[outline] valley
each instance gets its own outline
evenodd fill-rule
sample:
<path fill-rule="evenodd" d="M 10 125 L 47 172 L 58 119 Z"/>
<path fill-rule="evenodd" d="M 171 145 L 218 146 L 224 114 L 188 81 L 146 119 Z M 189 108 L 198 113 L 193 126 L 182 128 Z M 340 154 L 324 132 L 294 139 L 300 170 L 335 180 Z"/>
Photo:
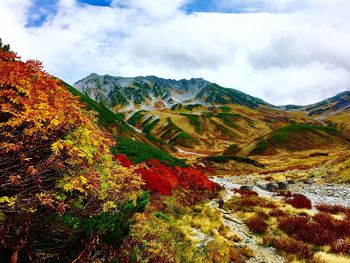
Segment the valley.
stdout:
<path fill-rule="evenodd" d="M 223 227 L 228 227 L 229 233 L 235 237 L 232 246 L 246 250 L 244 262 L 349 262 L 347 255 L 349 238 L 321 237 L 320 241 L 315 237 L 307 238 L 298 232 L 304 233 L 317 226 L 324 235 L 339 236 L 338 230 L 322 228 L 324 222 L 344 228 L 345 233 L 349 232 L 348 217 L 350 202 L 350 157 L 349 116 L 350 98 L 348 91 L 314 105 L 277 107 L 243 93 L 221 87 L 201 79 L 183 80 L 178 81 L 160 79 L 155 77 L 117 78 L 106 76 L 91 75 L 86 79 L 78 82 L 75 86 L 88 96 L 94 96 L 97 101 L 106 105 L 111 101 L 110 87 L 120 91 L 118 96 L 125 95 L 124 102 L 110 106 L 112 110 L 124 114 L 124 120 L 157 146 L 166 145 L 170 153 L 177 158 L 185 158 L 193 167 L 208 174 L 211 180 L 223 187 L 222 197 L 225 201 L 224 210 L 217 209 L 217 198 L 203 205 L 203 209 L 219 210 Z M 204 241 L 212 238 L 201 231 L 195 228 L 192 238 Z M 283 226 L 283 220 L 295 225 L 295 234 Z M 306 227 L 300 226 L 292 220 L 301 220 Z M 341 243 L 340 248 L 332 242 L 336 239 Z M 238 258 L 232 262 L 242 262 Z M 226 240 L 227 234 L 221 235 Z M 139 97 L 141 90 L 143 95 Z"/>
<path fill-rule="evenodd" d="M 0 229 L 0 262 L 146 262 L 155 263 L 192 262 L 196 263 L 211 262 L 350 262 L 350 158 L 349 115 L 350 98 L 347 91 L 313 106 L 276 106 L 235 89 L 226 88 L 202 79 L 178 80 L 163 79 L 153 76 L 129 78 L 92 74 L 72 86 L 44 71 L 38 61 L 24 61 L 7 46 L 0 46 Z M 222 209 L 217 207 L 220 198 L 225 201 Z"/>

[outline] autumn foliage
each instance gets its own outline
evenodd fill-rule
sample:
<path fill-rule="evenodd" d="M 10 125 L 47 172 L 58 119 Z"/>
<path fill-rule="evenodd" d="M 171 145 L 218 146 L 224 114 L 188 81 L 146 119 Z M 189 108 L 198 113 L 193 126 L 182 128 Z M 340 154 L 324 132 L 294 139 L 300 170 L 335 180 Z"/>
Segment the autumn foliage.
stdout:
<path fill-rule="evenodd" d="M 264 233 L 267 229 L 268 225 L 263 218 L 262 218 L 258 216 L 254 216 L 249 218 L 246 220 L 246 223 L 249 229 L 250 230 L 255 233 L 260 234 Z"/>
<path fill-rule="evenodd" d="M 341 213 L 350 214 L 350 208 L 340 205 L 322 204 L 323 203 L 319 204 L 318 204 L 315 206 L 319 211 L 328 213 L 335 214 Z"/>
<path fill-rule="evenodd" d="M 92 250 L 101 245 L 109 231 L 96 230 L 101 218 L 123 218 L 119 211 L 124 211 L 129 219 L 133 209 L 141 211 L 145 204 L 144 199 L 138 199 L 142 205 L 138 206 L 127 201 L 136 198 L 142 184 L 141 177 L 131 169 L 127 169 L 113 160 L 109 150 L 113 143 L 110 137 L 96 125 L 93 114 L 84 110 L 78 99 L 71 95 L 62 83 L 44 71 L 40 62 L 32 60 L 24 62 L 14 53 L 0 47 L 0 215 L 0 258 L 12 258 L 12 262 L 16 262 L 17 258 L 37 260 L 42 256 L 49 260 L 61 255 L 65 247 L 70 247 L 69 251 L 87 260 Z M 81 239 L 74 239 L 80 244 L 68 244 L 73 234 L 79 235 Z M 90 224 L 86 230 L 88 235 L 83 233 L 84 227 L 89 220 Z M 123 203 L 129 203 L 127 209 L 123 210 Z M 81 254 L 75 248 L 85 250 Z M 80 225 L 79 230 L 72 227 Z M 46 233 L 44 240 L 41 233 Z M 42 244 L 46 246 L 43 253 Z M 93 225 L 90 220 L 95 220 Z M 69 257 L 69 253 L 63 255 Z"/>
<path fill-rule="evenodd" d="M 339 243 L 343 239 L 350 235 L 350 221 L 346 219 L 342 220 L 335 219 L 329 214 L 320 213 L 311 218 L 305 216 L 288 216 L 280 218 L 279 219 L 278 227 L 289 235 L 297 239 L 319 246 L 330 245 Z"/>
<path fill-rule="evenodd" d="M 288 254 L 295 254 L 299 256 L 301 258 L 309 259 L 313 258 L 314 253 L 311 249 L 310 246 L 303 242 L 290 237 L 264 237 L 263 241 L 265 245 L 276 247 L 275 248 Z"/>
<path fill-rule="evenodd" d="M 301 194 L 296 193 L 294 194 L 290 192 L 280 192 L 278 195 L 283 197 L 285 203 L 289 204 L 296 208 L 300 209 L 304 208 L 306 209 L 310 209 L 312 208 L 312 204 L 310 200 L 305 196 Z"/>
<path fill-rule="evenodd" d="M 250 190 L 244 190 L 235 188 L 234 191 L 234 193 L 238 193 L 242 196 L 245 197 L 258 196 L 258 193 L 254 191 Z"/>
<path fill-rule="evenodd" d="M 180 187 L 184 189 L 190 190 L 203 191 L 208 191 L 213 192 L 221 188 L 219 185 L 215 183 L 210 181 L 206 175 L 194 168 L 190 167 L 171 166 L 171 167 L 166 166 L 157 160 L 151 159 L 137 166 L 135 170 L 142 178 L 145 182 L 144 188 L 150 190 L 155 193 L 158 193 L 164 195 L 171 195 L 174 188 Z M 116 157 L 124 167 L 130 167 L 132 163 L 126 156 L 122 154 L 118 154 Z"/>

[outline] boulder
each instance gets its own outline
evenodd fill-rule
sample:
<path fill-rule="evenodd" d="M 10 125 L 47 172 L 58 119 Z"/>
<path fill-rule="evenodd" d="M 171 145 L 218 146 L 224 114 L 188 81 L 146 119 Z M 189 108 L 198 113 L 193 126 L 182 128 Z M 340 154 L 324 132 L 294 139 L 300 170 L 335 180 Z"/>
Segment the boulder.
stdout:
<path fill-rule="evenodd" d="M 249 191 L 253 189 L 253 186 L 243 185 L 240 187 L 240 190 L 245 190 Z"/>
<path fill-rule="evenodd" d="M 287 183 L 285 182 L 277 182 L 278 188 L 278 190 L 286 190 L 287 188 Z"/>
<path fill-rule="evenodd" d="M 296 183 L 295 180 L 288 180 L 287 183 L 290 184 L 295 184 Z"/>
<path fill-rule="evenodd" d="M 276 192 L 279 188 L 278 184 L 274 183 L 268 183 L 266 186 L 266 190 L 270 192 Z"/>
<path fill-rule="evenodd" d="M 314 183 L 314 181 L 309 179 L 305 179 L 307 180 L 303 180 L 303 183 L 309 185 L 315 184 Z"/>

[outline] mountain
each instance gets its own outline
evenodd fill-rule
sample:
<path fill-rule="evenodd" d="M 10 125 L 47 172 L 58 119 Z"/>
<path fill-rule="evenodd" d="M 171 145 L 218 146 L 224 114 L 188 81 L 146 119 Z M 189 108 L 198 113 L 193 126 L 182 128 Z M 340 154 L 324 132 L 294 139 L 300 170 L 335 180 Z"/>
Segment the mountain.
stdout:
<path fill-rule="evenodd" d="M 200 78 L 195 78 L 188 80 L 183 79 L 178 81 L 169 79 L 164 79 L 153 76 L 139 77 L 130 78 L 116 77 L 106 75 L 102 76 L 94 73 L 75 83 L 74 86 L 86 95 L 95 100 L 102 103 L 111 108 L 117 107 L 119 109 L 128 106 L 131 108 L 137 108 L 147 110 L 164 107 L 170 107 L 178 103 L 187 104 L 199 103 L 208 105 L 213 104 L 227 104 L 234 103 L 247 106 L 252 108 L 256 108 L 260 106 L 272 106 L 264 101 L 234 89 L 225 88 Z"/>
<path fill-rule="evenodd" d="M 285 125 L 301 122 L 314 123 L 313 118 L 291 112 L 284 111 L 259 99 L 234 89 L 225 88 L 200 78 L 180 81 L 164 79 L 153 76 L 129 78 L 113 77 L 108 75 L 100 76 L 96 74 L 91 75 L 76 83 L 75 87 L 88 97 L 111 109 L 120 116 L 124 115 L 128 124 L 134 127 L 155 143 L 162 143 L 173 149 L 176 147 L 187 148 L 204 153 L 220 152 L 233 143 L 243 146 L 251 141 Z"/>
<path fill-rule="evenodd" d="M 302 110 L 306 112 L 310 116 L 319 120 L 323 122 L 334 126 L 341 131 L 346 138 L 350 138 L 350 91 L 345 91 L 325 100 L 315 104 L 303 107 Z"/>
<path fill-rule="evenodd" d="M 350 91 L 346 91 L 341 93 L 340 93 L 333 97 L 327 99 L 315 104 L 304 107 L 303 110 L 307 112 L 311 116 L 320 116 L 324 118 L 324 117 L 335 114 L 343 110 L 349 109 L 350 107 Z"/>
<path fill-rule="evenodd" d="M 339 131 L 341 131 L 346 138 L 350 138 L 350 125 L 349 121 L 350 117 L 350 91 L 346 91 L 338 94 L 332 97 L 317 103 L 305 106 L 295 105 L 287 105 L 281 106 L 278 108 L 291 112 L 302 112 L 313 118 L 323 124 L 335 126 Z"/>
<path fill-rule="evenodd" d="M 112 111 L 108 108 L 102 103 L 98 103 L 89 97 L 85 95 L 79 91 L 77 89 L 62 81 L 63 84 L 67 89 L 70 92 L 74 95 L 79 97 L 80 101 L 85 104 L 88 110 L 91 110 L 97 113 L 98 119 L 99 124 L 108 130 L 113 136 L 121 138 L 126 138 L 138 141 L 150 146 L 154 146 L 169 153 L 174 151 L 174 149 L 161 140 L 157 140 L 151 136 L 145 135 L 138 131 L 134 129 L 134 127 L 127 123 L 124 119 L 124 115 Z"/>

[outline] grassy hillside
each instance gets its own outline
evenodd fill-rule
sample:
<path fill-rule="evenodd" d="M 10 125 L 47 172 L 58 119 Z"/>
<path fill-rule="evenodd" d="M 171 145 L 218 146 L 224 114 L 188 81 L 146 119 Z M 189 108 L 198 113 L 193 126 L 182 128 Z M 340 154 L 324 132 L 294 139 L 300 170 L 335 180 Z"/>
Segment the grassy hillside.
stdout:
<path fill-rule="evenodd" d="M 339 131 L 341 131 L 346 138 L 350 138 L 350 109 L 347 109 L 335 114 L 329 116 L 324 119 L 325 122 L 330 123 L 336 127 Z"/>
<path fill-rule="evenodd" d="M 218 152 L 223 151 L 232 144 L 236 144 L 241 147 L 281 127 L 295 123 L 302 122 L 316 124 L 317 122 L 304 113 L 298 112 L 288 112 L 264 107 L 253 109 L 246 106 L 231 104 L 223 106 L 212 107 L 208 107 L 198 104 L 184 106 L 180 104 L 170 109 L 162 109 L 150 111 L 142 110 L 132 113 L 127 118 L 127 122 L 131 125 L 143 131 L 144 134 L 161 140 L 175 147 L 187 148 L 195 151 L 202 152 L 209 149 Z"/>
<path fill-rule="evenodd" d="M 294 124 L 276 130 L 260 139 L 255 141 L 246 147 L 241 152 L 250 155 L 272 155 L 283 152 L 290 152 L 314 149 L 325 149 L 335 147 L 339 147 L 347 145 L 348 143 L 343 137 L 342 139 L 340 132 L 333 127 L 325 126 L 319 126 L 304 124 Z"/>
<path fill-rule="evenodd" d="M 150 159 L 158 159 L 161 163 L 172 166 L 178 165 L 181 166 L 185 166 L 185 161 L 175 158 L 169 154 L 157 148 L 138 141 L 123 137 L 117 137 L 117 145 L 111 150 L 115 154 L 123 154 L 127 156 L 133 163 L 137 164 L 146 161 Z"/>

